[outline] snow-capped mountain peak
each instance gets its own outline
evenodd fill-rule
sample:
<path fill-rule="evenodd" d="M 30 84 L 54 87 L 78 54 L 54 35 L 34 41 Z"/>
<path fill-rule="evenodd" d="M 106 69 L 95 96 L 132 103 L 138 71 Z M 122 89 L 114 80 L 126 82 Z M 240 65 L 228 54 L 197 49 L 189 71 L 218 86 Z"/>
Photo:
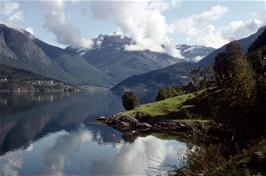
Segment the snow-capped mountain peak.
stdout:
<path fill-rule="evenodd" d="M 107 36 L 111 36 L 120 37 L 118 38 L 123 39 L 127 37 L 125 34 L 119 31 L 118 31 L 111 33 L 107 34 Z"/>
<path fill-rule="evenodd" d="M 110 53 L 116 54 L 115 53 L 123 51 L 126 45 L 130 45 L 130 44 L 134 43 L 134 41 L 121 32 L 112 32 L 114 33 L 105 34 L 101 34 L 97 37 L 93 39 L 93 46 L 90 48 L 83 48 L 76 50 L 79 55 L 82 56 L 87 55 L 85 54 L 94 51 L 98 51 Z M 213 48 L 207 47 L 200 45 L 193 45 L 179 44 L 181 45 L 176 45 L 176 49 L 179 50 L 180 54 L 184 56 L 185 60 L 188 62 L 197 62 L 209 54 L 215 49 Z"/>
<path fill-rule="evenodd" d="M 191 45 L 181 44 L 176 46 L 176 49 L 180 51 L 180 52 L 188 62 L 197 62 L 209 54 L 215 49 L 213 48 L 200 45 Z"/>

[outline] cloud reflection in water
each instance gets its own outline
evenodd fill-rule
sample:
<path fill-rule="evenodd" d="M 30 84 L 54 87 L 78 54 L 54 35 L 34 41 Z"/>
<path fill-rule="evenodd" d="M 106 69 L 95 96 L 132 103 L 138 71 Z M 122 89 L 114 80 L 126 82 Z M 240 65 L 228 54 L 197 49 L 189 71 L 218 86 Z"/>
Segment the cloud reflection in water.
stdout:
<path fill-rule="evenodd" d="M 0 158 L 1 164 L 5 163 L 1 167 L 3 176 L 8 175 L 17 175 L 21 174 L 36 175 L 154 175 L 159 173 L 159 168 L 163 168 L 163 163 L 178 165 L 179 160 L 184 154 L 187 145 L 184 143 L 172 140 L 163 140 L 153 136 L 141 137 L 137 138 L 133 143 L 128 143 L 123 141 L 112 143 L 100 143 L 95 140 L 99 138 L 99 132 L 96 139 L 95 134 L 91 130 L 82 129 L 77 131 L 67 132 L 60 132 L 60 135 L 54 133 L 34 143 L 30 150 L 22 149 L 19 150 L 8 153 Z M 30 163 L 37 160 L 41 162 L 35 162 L 35 168 L 33 169 Z M 15 160 L 17 164 L 13 166 L 15 156 Z M 51 145 L 43 145 L 47 143 Z M 39 160 L 35 158 L 39 156 Z M 14 157 L 11 157 L 11 153 Z"/>

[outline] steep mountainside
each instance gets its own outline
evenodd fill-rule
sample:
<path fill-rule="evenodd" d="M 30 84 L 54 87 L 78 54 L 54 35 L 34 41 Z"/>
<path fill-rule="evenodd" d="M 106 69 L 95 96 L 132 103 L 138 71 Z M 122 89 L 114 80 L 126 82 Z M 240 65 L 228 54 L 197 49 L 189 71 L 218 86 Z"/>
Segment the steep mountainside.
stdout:
<path fill-rule="evenodd" d="M 5 65 L 9 65 L 16 68 L 30 71 L 41 75 L 50 78 L 59 80 L 68 83 L 79 85 L 83 84 L 88 85 L 99 85 L 101 86 L 110 85 L 111 83 L 110 77 L 104 73 L 88 63 L 81 57 L 75 53 L 56 47 L 50 45 L 37 39 L 26 31 L 10 28 L 0 23 L 0 63 Z"/>
<path fill-rule="evenodd" d="M 20 69 L 17 69 L 11 66 L 0 64 L 0 90 L 6 92 L 6 91 L 11 92 L 21 92 L 28 91 L 36 93 L 34 92 L 41 92 L 43 93 L 47 91 L 50 92 L 59 92 L 72 91 L 77 90 L 75 86 L 67 84 L 65 84 L 57 80 L 51 79 L 32 72 Z"/>
<path fill-rule="evenodd" d="M 54 61 L 69 74 L 77 79 L 79 85 L 86 85 L 105 86 L 109 86 L 114 84 L 111 77 L 106 74 L 100 70 L 93 66 L 87 62 L 81 57 L 77 55 L 73 56 L 66 54 L 65 55 L 61 55 L 58 57 L 54 58 Z"/>
<path fill-rule="evenodd" d="M 188 80 L 187 77 L 190 71 L 190 68 L 195 67 L 203 67 L 205 68 L 214 62 L 216 55 L 221 52 L 225 50 L 225 46 L 220 48 L 213 51 L 210 48 L 209 51 L 212 52 L 197 63 L 178 63 L 172 66 L 157 70 L 131 77 L 119 83 L 110 90 L 117 92 L 115 93 L 122 94 L 126 90 L 132 90 L 136 92 L 147 91 L 158 91 L 162 87 L 174 85 L 182 85 L 186 84 Z M 239 42 L 245 52 L 248 48 L 263 31 L 265 27 L 260 29 L 254 34 L 246 38 L 239 40 Z M 183 55 L 187 54 L 188 58 L 190 54 L 185 52 L 191 48 L 196 48 L 192 46 L 190 47 L 186 45 L 179 45 L 177 47 Z M 203 51 L 199 51 L 196 53 L 204 53 L 205 47 Z"/>
<path fill-rule="evenodd" d="M 39 48 L 25 32 L 10 28 L 4 25 L 0 25 L 0 63 L 12 66 L 16 68 L 27 70 L 51 78 L 66 81 L 64 82 L 74 83 L 76 82 L 74 78 L 67 74 L 56 64 L 43 52 L 41 48 Z"/>
<path fill-rule="evenodd" d="M 100 35 L 94 39 L 94 46 L 90 49 L 75 49 L 68 48 L 68 50 L 77 52 L 89 63 L 95 66 L 111 76 L 114 80 L 118 82 L 127 78 L 131 76 L 147 72 L 153 70 L 162 68 L 180 62 L 180 59 L 172 57 L 166 54 L 152 52 L 148 50 L 142 51 L 126 51 L 124 46 L 133 43 L 131 39 L 123 35 L 124 34 L 114 33 L 115 34 Z"/>
<path fill-rule="evenodd" d="M 114 91 L 120 95 L 122 95 L 124 91 L 131 90 L 132 90 L 138 93 L 139 92 L 147 91 L 154 92 L 158 92 L 159 89 L 163 87 L 175 85 L 182 85 L 187 84 L 188 80 L 187 76 L 189 71 L 193 66 L 195 64 L 191 63 L 180 63 L 161 69 L 149 72 L 144 74 L 133 76 L 121 82 L 112 88 L 111 90 Z"/>
<path fill-rule="evenodd" d="M 42 76 L 29 71 L 17 69 L 13 67 L 1 64 L 0 65 L 0 80 L 3 81 L 8 81 L 13 80 L 11 81 L 20 80 L 47 80 L 48 78 Z"/>
<path fill-rule="evenodd" d="M 264 31 L 262 32 L 261 33 L 257 38 L 254 43 L 252 43 L 248 50 L 248 53 L 250 53 L 258 49 L 263 48 L 266 46 L 266 27 L 264 27 Z"/>
<path fill-rule="evenodd" d="M 67 73 L 76 79 L 77 79 L 79 85 L 91 85 L 104 86 L 108 86 L 114 84 L 110 76 L 109 76 L 94 66 L 85 61 L 83 57 L 80 56 L 74 52 L 70 50 L 67 50 L 52 46 L 44 42 L 37 39 L 34 39 L 34 41 L 45 53 L 47 55 L 56 63 Z"/>
<path fill-rule="evenodd" d="M 34 43 L 38 45 L 49 58 L 55 58 L 60 56 L 61 55 L 67 54 L 71 55 L 75 55 L 75 52 L 72 52 L 55 46 L 47 44 L 47 43 L 40 40 L 36 38 L 30 34 L 27 35 L 30 36 L 34 42 Z"/>

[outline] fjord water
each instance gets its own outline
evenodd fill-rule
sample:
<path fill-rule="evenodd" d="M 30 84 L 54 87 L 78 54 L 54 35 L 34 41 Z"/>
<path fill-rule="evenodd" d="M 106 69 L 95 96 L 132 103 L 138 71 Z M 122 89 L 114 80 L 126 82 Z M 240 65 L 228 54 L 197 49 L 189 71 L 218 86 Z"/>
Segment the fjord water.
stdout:
<path fill-rule="evenodd" d="M 175 165 L 178 167 L 186 149 L 186 144 L 176 140 L 171 140 L 161 139 L 151 135 L 144 137 L 139 137 L 130 142 L 124 139 L 122 134 L 116 130 L 108 126 L 96 123 L 95 119 L 100 115 L 109 115 L 123 110 L 120 98 L 110 92 L 95 92 L 91 93 L 67 94 L 50 94 L 40 95 L 32 93 L 22 93 L 18 94 L 4 93 L 0 94 L 0 176 L 11 175 L 152 175 L 171 170 L 166 164 Z"/>

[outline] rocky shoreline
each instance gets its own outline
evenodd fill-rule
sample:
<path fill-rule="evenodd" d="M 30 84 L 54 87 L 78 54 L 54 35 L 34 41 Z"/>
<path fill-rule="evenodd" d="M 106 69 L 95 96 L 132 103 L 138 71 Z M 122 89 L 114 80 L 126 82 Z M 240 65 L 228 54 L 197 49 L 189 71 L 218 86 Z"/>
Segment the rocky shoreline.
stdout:
<path fill-rule="evenodd" d="M 131 116 L 127 116 L 119 114 L 119 113 L 114 115 L 110 117 L 100 116 L 97 120 L 98 122 L 111 126 L 116 129 L 125 134 L 130 135 L 140 135 L 150 133 L 164 133 L 173 135 L 183 133 L 187 135 L 185 136 L 193 136 L 194 134 L 198 134 L 204 132 L 202 131 L 207 131 L 208 125 L 208 123 L 198 121 L 194 120 L 175 120 L 164 118 L 151 118 L 149 115 L 139 112 L 135 114 L 137 115 Z"/>

